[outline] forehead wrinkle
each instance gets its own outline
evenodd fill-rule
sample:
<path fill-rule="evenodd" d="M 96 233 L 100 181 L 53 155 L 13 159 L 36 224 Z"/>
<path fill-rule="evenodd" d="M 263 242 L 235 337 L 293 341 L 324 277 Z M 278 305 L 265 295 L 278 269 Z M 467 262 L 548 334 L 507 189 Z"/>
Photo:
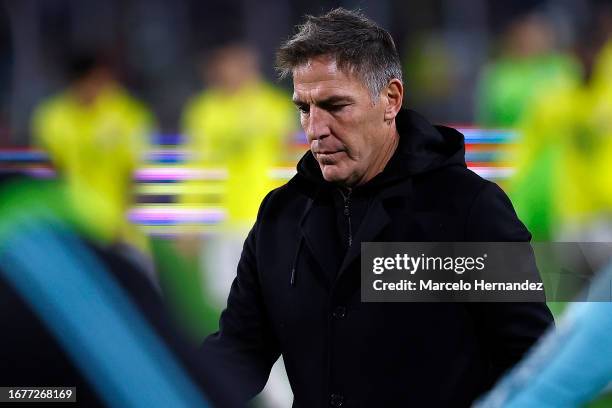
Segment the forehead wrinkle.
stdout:
<path fill-rule="evenodd" d="M 339 86 L 333 86 L 322 88 L 317 86 L 315 87 L 303 87 L 295 86 L 293 96 L 293 101 L 296 103 L 303 102 L 303 99 L 314 102 L 317 101 L 326 100 L 332 98 L 340 98 L 353 99 L 350 95 L 346 93 L 346 87 L 338 85 Z M 338 90 L 341 92 L 334 92 Z"/>

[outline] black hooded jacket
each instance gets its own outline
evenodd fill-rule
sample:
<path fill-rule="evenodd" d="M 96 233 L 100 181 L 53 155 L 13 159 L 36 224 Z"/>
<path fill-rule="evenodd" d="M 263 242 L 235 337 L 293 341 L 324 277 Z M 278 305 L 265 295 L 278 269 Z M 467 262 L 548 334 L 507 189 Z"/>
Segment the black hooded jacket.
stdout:
<path fill-rule="evenodd" d="M 497 185 L 481 178 L 465 167 L 463 135 L 452 128 L 433 126 L 415 112 L 403 110 L 398 116 L 399 146 L 384 171 L 362 186 L 343 191 L 323 179 L 319 166 L 309 151 L 298 164 L 298 174 L 284 186 L 271 192 L 262 203 L 256 223 L 246 239 L 235 280 L 220 322 L 220 331 L 205 340 L 201 353 L 234 374 L 238 391 L 247 399 L 263 389 L 273 363 L 282 355 L 294 396 L 294 407 L 466 407 L 507 369 L 516 363 L 552 322 L 552 316 L 544 303 L 362 303 L 360 299 L 360 243 L 373 241 L 390 242 L 529 241 L 530 234 L 518 219 L 508 198 Z"/>

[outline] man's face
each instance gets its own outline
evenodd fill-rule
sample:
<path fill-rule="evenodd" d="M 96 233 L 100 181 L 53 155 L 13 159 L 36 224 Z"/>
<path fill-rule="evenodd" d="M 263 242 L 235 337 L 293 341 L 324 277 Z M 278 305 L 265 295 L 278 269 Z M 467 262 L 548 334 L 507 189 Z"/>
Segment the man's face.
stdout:
<path fill-rule="evenodd" d="M 319 164 L 325 180 L 346 186 L 352 186 L 364 183 L 383 153 L 384 133 L 388 130 L 385 126 L 384 111 L 385 107 L 382 98 L 377 98 L 377 104 L 373 103 L 368 89 L 356 75 L 339 69 L 334 59 L 321 55 L 294 69 L 293 74 L 294 91 L 293 99 L 300 112 L 301 124 L 307 136 L 311 151 Z"/>

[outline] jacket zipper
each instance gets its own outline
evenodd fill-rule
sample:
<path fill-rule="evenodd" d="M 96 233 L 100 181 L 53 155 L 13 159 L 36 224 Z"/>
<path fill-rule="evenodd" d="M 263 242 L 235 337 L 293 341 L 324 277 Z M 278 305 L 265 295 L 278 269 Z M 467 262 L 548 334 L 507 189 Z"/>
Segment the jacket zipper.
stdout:
<path fill-rule="evenodd" d="M 348 243 L 349 249 L 352 245 L 352 229 L 350 211 L 350 203 L 352 190 L 349 190 L 347 194 L 342 193 L 342 194 L 344 201 L 344 214 L 347 218 L 348 226 Z"/>

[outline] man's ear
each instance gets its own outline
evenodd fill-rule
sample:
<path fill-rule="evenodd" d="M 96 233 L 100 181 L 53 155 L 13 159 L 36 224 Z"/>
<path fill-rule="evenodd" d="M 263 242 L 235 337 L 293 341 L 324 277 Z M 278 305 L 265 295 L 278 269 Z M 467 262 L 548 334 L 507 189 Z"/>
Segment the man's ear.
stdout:
<path fill-rule="evenodd" d="M 389 121 L 393 120 L 397 115 L 401 109 L 403 100 L 403 85 L 399 79 L 392 79 L 387 86 L 383 91 L 383 96 L 387 101 L 384 114 L 384 120 Z"/>

